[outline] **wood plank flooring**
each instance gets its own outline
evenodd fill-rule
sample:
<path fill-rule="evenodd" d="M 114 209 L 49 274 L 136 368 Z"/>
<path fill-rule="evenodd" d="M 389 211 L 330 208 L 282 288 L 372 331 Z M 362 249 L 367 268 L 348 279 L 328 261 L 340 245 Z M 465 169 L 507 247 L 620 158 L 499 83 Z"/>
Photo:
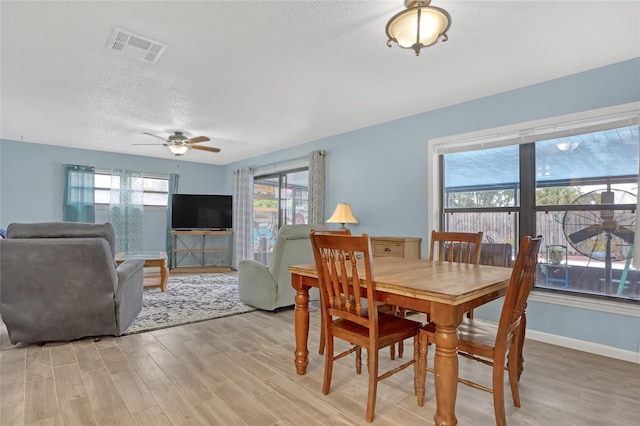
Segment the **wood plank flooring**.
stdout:
<path fill-rule="evenodd" d="M 69 343 L 11 347 L 4 326 L 0 332 L 0 425 L 337 425 L 367 425 L 364 419 L 367 387 L 366 374 L 356 376 L 351 357 L 337 361 L 330 395 L 321 395 L 323 360 L 317 353 L 319 316 L 312 312 L 310 343 L 310 365 L 306 376 L 297 376 L 293 362 L 294 343 L 293 310 L 277 313 L 255 312 L 151 332 L 97 341 L 85 339 Z M 505 397 L 509 426 L 554 425 L 632 425 L 640 422 L 640 365 L 607 358 L 528 340 L 525 345 L 525 368 L 520 387 L 523 408 L 512 407 L 508 385 Z M 413 392 L 413 370 L 408 369 L 380 383 L 374 425 L 432 425 L 435 409 L 433 375 L 428 375 L 426 405 L 418 408 Z M 491 394 L 459 385 L 456 414 L 460 425 L 495 425 Z M 490 383 L 491 369 L 474 362 L 460 359 L 461 376 Z M 388 351 L 381 355 L 381 369 L 390 366 Z M 404 353 L 412 354 L 409 344 Z M 432 365 L 432 349 L 429 356 Z"/>

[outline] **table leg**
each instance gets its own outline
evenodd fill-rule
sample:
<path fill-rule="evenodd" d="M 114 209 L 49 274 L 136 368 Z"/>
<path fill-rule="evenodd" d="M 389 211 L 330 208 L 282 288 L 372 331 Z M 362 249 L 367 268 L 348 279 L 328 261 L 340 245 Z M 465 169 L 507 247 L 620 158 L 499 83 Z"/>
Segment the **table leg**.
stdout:
<path fill-rule="evenodd" d="M 296 373 L 302 375 L 306 374 L 306 370 L 309 363 L 308 352 L 309 314 L 308 304 L 309 300 L 309 287 L 302 285 L 302 276 L 297 276 L 292 274 L 292 285 L 296 290 L 294 320 L 296 345 L 295 356 Z"/>
<path fill-rule="evenodd" d="M 164 292 L 166 291 L 167 283 L 169 275 L 168 261 L 166 260 L 165 259 L 160 268 L 161 284 L 161 291 Z"/>
<path fill-rule="evenodd" d="M 457 394 L 458 364 L 458 357 L 457 353 L 458 343 L 458 339 L 457 327 L 462 319 L 462 314 L 455 315 L 457 321 L 453 318 L 440 318 L 436 310 L 431 315 L 432 319 L 436 324 L 436 350 L 434 359 L 435 381 L 435 389 L 437 408 L 434 418 L 436 426 L 452 426 L 457 424 L 457 420 L 455 416 L 455 406 Z"/>

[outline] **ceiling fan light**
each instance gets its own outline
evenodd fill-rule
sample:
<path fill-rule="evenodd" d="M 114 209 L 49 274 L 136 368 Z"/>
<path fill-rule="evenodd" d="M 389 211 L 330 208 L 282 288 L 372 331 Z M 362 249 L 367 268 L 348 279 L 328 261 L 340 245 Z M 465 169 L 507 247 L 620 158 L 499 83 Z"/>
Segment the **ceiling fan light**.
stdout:
<path fill-rule="evenodd" d="M 450 25 L 451 19 L 449 13 L 441 8 L 429 6 L 431 0 L 406 0 L 405 5 L 407 9 L 393 16 L 387 24 L 386 31 L 388 38 L 387 44 L 390 48 L 393 41 L 400 47 L 406 49 L 413 49 L 418 56 L 421 48 L 435 44 L 442 35 L 443 42 L 448 39 L 446 32 Z"/>
<path fill-rule="evenodd" d="M 184 145 L 169 145 L 169 150 L 176 156 L 180 156 L 185 154 L 188 149 L 188 146 Z"/>

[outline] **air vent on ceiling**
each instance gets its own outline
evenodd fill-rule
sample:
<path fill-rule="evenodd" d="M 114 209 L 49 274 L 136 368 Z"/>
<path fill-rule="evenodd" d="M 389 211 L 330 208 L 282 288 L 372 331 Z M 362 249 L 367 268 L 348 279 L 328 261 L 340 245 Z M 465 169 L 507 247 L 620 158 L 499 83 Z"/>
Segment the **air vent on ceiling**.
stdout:
<path fill-rule="evenodd" d="M 156 63 L 158 59 L 166 49 L 166 45 L 115 27 L 109 45 L 112 50 L 119 53 L 123 53 L 130 57 L 143 60 L 150 63 Z"/>

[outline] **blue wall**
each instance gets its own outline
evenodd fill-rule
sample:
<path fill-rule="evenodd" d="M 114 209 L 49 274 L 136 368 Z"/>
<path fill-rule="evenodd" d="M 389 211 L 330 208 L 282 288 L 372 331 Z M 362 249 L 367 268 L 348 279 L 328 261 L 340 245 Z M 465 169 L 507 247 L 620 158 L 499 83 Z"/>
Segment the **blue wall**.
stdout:
<path fill-rule="evenodd" d="M 225 186 L 224 169 L 220 167 L 195 163 L 118 154 L 14 141 L 0 140 L 0 229 L 13 222 L 62 221 L 62 204 L 64 181 L 63 164 L 78 164 L 94 166 L 98 169 L 107 169 L 118 168 L 142 171 L 146 173 L 165 174 L 176 173 L 180 175 L 178 191 L 184 193 L 212 193 L 229 194 L 233 192 Z M 165 250 L 166 209 L 160 208 L 145 209 L 144 224 L 144 249 L 151 251 Z M 96 213 L 96 222 L 108 222 L 108 212 L 98 206 Z"/>
<path fill-rule="evenodd" d="M 225 166 L 214 166 L 55 147 L 11 141 L 0 141 L 0 227 L 16 221 L 60 220 L 62 212 L 62 163 L 94 165 L 99 168 L 128 168 L 153 173 L 180 173 L 180 192 L 208 192 L 231 193 L 233 189 L 232 170 L 242 167 L 266 165 L 306 155 L 312 150 L 321 149 L 326 150 L 325 217 L 329 215 L 338 202 L 350 202 L 360 225 L 349 226 L 354 233 L 423 237 L 423 254 L 429 229 L 427 221 L 428 204 L 427 189 L 430 172 L 427 162 L 427 141 L 431 139 L 640 101 L 640 58 L 631 60 L 488 97 L 326 138 Z M 634 352 L 640 352 L 640 321 L 638 317 L 611 314 L 532 301 L 529 308 L 529 329 L 596 343 Z M 155 230 L 164 228 L 164 217 L 153 217 L 151 224 L 145 223 L 145 249 L 162 250 L 164 240 L 153 237 Z M 478 316 L 490 319 L 497 318 L 498 304 L 492 304 L 478 311 Z"/>
<path fill-rule="evenodd" d="M 307 155 L 311 150 L 321 149 L 326 151 L 325 204 L 325 217 L 331 214 L 338 202 L 349 202 L 360 225 L 349 225 L 353 232 L 381 235 L 417 236 L 423 238 L 423 253 L 427 248 L 425 243 L 429 230 L 427 224 L 427 188 L 430 171 L 427 162 L 427 140 L 497 127 L 633 102 L 640 100 L 640 58 L 605 67 L 448 107 L 330 137 L 258 157 L 227 165 L 225 176 L 231 176 L 232 170 L 243 167 L 263 165 Z"/>
<path fill-rule="evenodd" d="M 640 101 L 640 59 L 635 59 L 492 96 L 338 135 L 267 155 L 228 165 L 228 176 L 232 169 L 267 164 L 301 156 L 313 150 L 322 149 L 326 151 L 325 218 L 329 216 L 338 202 L 349 202 L 360 224 L 349 226 L 354 233 L 367 233 L 374 235 L 416 236 L 423 238 L 422 254 L 428 253 L 426 243 L 429 230 L 427 219 L 428 208 L 427 189 L 430 172 L 427 162 L 427 141 L 432 139 Z M 537 302 L 529 303 L 529 329 L 609 346 L 628 351 L 640 353 L 640 318 Z M 498 321 L 500 303 L 493 303 L 477 311 L 477 317 Z"/>

